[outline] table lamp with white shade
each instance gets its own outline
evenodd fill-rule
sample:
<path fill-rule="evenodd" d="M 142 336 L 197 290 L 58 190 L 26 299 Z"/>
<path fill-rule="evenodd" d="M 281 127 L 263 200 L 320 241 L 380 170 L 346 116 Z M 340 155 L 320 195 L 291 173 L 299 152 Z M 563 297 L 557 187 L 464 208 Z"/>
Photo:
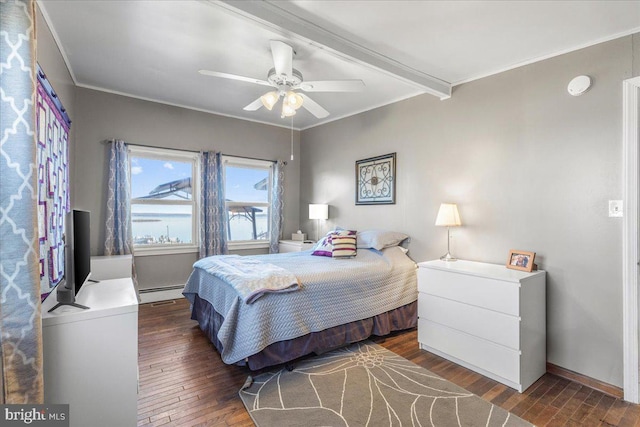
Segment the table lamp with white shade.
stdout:
<path fill-rule="evenodd" d="M 447 226 L 447 253 L 439 258 L 444 261 L 456 261 L 457 259 L 450 254 L 450 227 L 455 226 L 460 226 L 461 222 L 458 210 L 456 204 L 447 203 L 443 203 L 440 205 L 435 224 L 437 226 Z"/>
<path fill-rule="evenodd" d="M 328 220 L 328 204 L 309 204 L 309 219 L 316 219 L 316 242 L 320 238 L 318 237 L 319 231 L 319 220 Z"/>

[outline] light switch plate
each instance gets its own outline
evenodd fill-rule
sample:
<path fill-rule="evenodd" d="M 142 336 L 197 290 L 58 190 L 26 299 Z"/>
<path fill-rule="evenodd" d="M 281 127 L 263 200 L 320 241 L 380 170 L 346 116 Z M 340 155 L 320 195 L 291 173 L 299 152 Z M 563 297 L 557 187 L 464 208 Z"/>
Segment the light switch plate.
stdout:
<path fill-rule="evenodd" d="M 623 201 L 621 200 L 609 200 L 609 217 L 623 217 Z"/>

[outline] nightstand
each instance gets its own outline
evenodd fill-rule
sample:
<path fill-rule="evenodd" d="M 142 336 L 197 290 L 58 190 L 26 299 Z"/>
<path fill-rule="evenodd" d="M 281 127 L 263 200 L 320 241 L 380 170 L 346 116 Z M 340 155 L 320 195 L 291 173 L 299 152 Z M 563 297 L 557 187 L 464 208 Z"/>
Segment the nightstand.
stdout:
<path fill-rule="evenodd" d="M 459 364 L 522 392 L 546 372 L 546 342 L 545 271 L 526 272 L 509 269 L 502 265 L 465 261 L 448 262 L 437 260 L 418 264 L 418 340 L 421 348 Z"/>
<path fill-rule="evenodd" d="M 315 244 L 315 242 L 307 240 L 306 241 L 284 240 L 279 240 L 279 253 L 296 252 L 312 249 Z"/>

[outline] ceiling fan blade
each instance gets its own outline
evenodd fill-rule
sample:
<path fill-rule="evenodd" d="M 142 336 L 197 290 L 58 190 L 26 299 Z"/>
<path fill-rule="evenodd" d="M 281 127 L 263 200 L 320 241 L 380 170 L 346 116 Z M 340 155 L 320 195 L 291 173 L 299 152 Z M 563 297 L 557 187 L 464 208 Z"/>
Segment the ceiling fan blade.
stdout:
<path fill-rule="evenodd" d="M 284 74 L 289 77 L 293 76 L 292 75 L 292 67 L 293 51 L 292 47 L 280 41 L 272 40 L 270 43 L 272 52 L 275 70 L 278 75 Z"/>
<path fill-rule="evenodd" d="M 365 86 L 364 82 L 361 80 L 330 80 L 326 81 L 304 81 L 299 86 L 300 89 L 306 92 L 356 92 L 364 90 Z"/>
<path fill-rule="evenodd" d="M 273 86 L 267 81 L 261 80 L 253 78 L 247 77 L 231 74 L 213 71 L 207 70 L 199 70 L 198 72 L 203 75 L 216 77 L 247 82 L 252 83 L 268 86 Z"/>
<path fill-rule="evenodd" d="M 321 106 L 306 95 L 301 93 L 300 95 L 303 99 L 302 107 L 306 109 L 317 118 L 326 118 L 330 113 Z"/>
<path fill-rule="evenodd" d="M 257 99 L 243 108 L 243 110 L 248 111 L 255 111 L 262 107 L 263 105 L 261 98 L 257 98 Z"/>

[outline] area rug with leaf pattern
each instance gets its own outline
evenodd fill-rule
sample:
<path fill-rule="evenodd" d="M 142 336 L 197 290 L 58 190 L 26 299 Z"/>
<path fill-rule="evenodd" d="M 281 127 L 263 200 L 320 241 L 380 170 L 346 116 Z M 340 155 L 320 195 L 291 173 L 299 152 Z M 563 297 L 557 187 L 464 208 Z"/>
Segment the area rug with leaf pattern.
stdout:
<path fill-rule="evenodd" d="M 484 426 L 531 426 L 531 424 L 452 383 L 370 341 L 359 343 L 298 362 L 292 372 L 286 369 L 250 376 L 239 394 L 247 410 L 258 427 L 313 426 Z"/>

